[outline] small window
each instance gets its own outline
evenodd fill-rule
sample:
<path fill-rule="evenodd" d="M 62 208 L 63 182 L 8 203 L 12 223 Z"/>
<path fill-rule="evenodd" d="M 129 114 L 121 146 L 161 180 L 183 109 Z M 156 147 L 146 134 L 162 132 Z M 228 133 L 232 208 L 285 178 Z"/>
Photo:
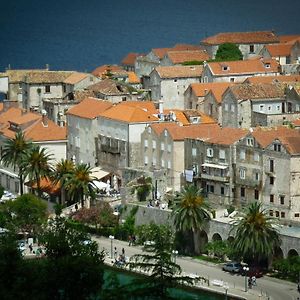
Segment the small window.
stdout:
<path fill-rule="evenodd" d="M 269 161 L 269 168 L 270 172 L 274 172 L 274 161 L 275 160 L 271 159 Z"/>
<path fill-rule="evenodd" d="M 46 85 L 45 88 L 45 93 L 50 93 L 50 85 Z"/>
<path fill-rule="evenodd" d="M 270 185 L 274 185 L 274 177 L 271 176 L 270 179 Z"/>
<path fill-rule="evenodd" d="M 229 104 L 225 103 L 224 108 L 225 111 L 228 111 L 228 105 Z"/>
<path fill-rule="evenodd" d="M 271 216 L 275 215 L 274 214 L 273 210 L 269 210 L 269 215 Z"/>
<path fill-rule="evenodd" d="M 254 161 L 257 161 L 258 163 L 259 159 L 259 153 L 258 152 L 254 152 Z"/>
<path fill-rule="evenodd" d="M 171 150 L 171 144 L 168 144 L 168 151 L 170 154 Z"/>
<path fill-rule="evenodd" d="M 210 192 L 213 193 L 214 193 L 214 185 L 210 185 Z"/>
<path fill-rule="evenodd" d="M 274 194 L 270 194 L 270 203 L 274 203 Z"/>
<path fill-rule="evenodd" d="M 152 148 L 155 149 L 156 149 L 156 141 L 154 141 L 156 140 L 152 141 Z"/>
<path fill-rule="evenodd" d="M 222 68 L 223 71 L 228 71 L 229 70 L 229 66 L 225 65 L 223 65 Z"/>
<path fill-rule="evenodd" d="M 225 158 L 225 150 L 221 150 L 223 149 L 219 150 L 219 159 L 220 159 L 224 160 Z"/>
<path fill-rule="evenodd" d="M 274 151 L 279 152 L 281 152 L 281 144 L 274 144 L 273 147 L 274 147 Z"/>
<path fill-rule="evenodd" d="M 208 148 L 207 151 L 207 157 L 213 157 L 213 149 L 212 148 Z"/>
<path fill-rule="evenodd" d="M 196 148 L 192 148 L 192 156 L 196 156 L 197 154 L 197 149 Z"/>
<path fill-rule="evenodd" d="M 259 191 L 255 189 L 254 194 L 254 198 L 255 200 L 259 200 Z"/>
<path fill-rule="evenodd" d="M 230 82 L 234 82 L 235 80 L 235 78 L 230 78 Z"/>
<path fill-rule="evenodd" d="M 247 142 L 246 140 L 247 146 L 253 146 L 254 144 L 253 138 L 247 138 Z"/>
<path fill-rule="evenodd" d="M 144 147 L 148 147 L 148 140 L 144 140 Z"/>
<path fill-rule="evenodd" d="M 264 111 L 264 105 L 260 105 L 259 108 L 259 109 L 261 112 Z"/>
<path fill-rule="evenodd" d="M 152 165 L 155 166 L 156 164 L 156 158 L 154 156 L 152 160 Z"/>
<path fill-rule="evenodd" d="M 284 205 L 285 201 L 285 196 L 280 196 L 280 204 L 283 205 Z"/>
<path fill-rule="evenodd" d="M 164 143 L 161 143 L 161 151 L 164 151 L 165 150 L 165 146 Z"/>
<path fill-rule="evenodd" d="M 148 157 L 146 155 L 144 158 L 144 164 L 147 165 L 148 165 Z"/>
<path fill-rule="evenodd" d="M 225 193 L 225 188 L 222 186 L 221 185 L 220 191 L 221 195 L 224 195 Z"/>
<path fill-rule="evenodd" d="M 249 51 L 250 53 L 254 53 L 254 45 L 250 45 L 249 47 Z"/>
<path fill-rule="evenodd" d="M 240 192 L 241 197 L 244 198 L 245 196 L 245 187 L 241 187 Z"/>
<path fill-rule="evenodd" d="M 285 218 L 285 212 L 281 212 L 281 218 Z"/>
<path fill-rule="evenodd" d="M 147 129 L 148 133 L 151 133 L 151 128 L 150 125 Z"/>
<path fill-rule="evenodd" d="M 231 111 L 231 112 L 235 112 L 235 108 L 234 104 L 232 104 L 230 105 Z"/>
<path fill-rule="evenodd" d="M 270 68 L 270 63 L 265 63 L 265 68 Z"/>
<path fill-rule="evenodd" d="M 276 217 L 279 217 L 279 211 L 276 211 L 275 213 Z"/>
<path fill-rule="evenodd" d="M 254 172 L 254 176 L 253 176 L 255 181 L 259 181 L 260 177 L 259 174 L 260 176 L 259 172 Z"/>
<path fill-rule="evenodd" d="M 177 82 L 177 79 L 174 79 L 174 82 Z"/>
<path fill-rule="evenodd" d="M 168 135 L 168 131 L 166 130 L 164 130 L 164 136 L 167 137 Z"/>
<path fill-rule="evenodd" d="M 300 214 L 298 213 L 296 213 L 294 214 L 295 218 L 299 218 Z"/>
<path fill-rule="evenodd" d="M 170 169 L 171 169 L 171 161 L 168 161 L 167 164 L 167 168 Z"/>
<path fill-rule="evenodd" d="M 245 169 L 241 169 L 239 170 L 240 176 L 241 179 L 245 179 L 246 175 L 246 170 Z"/>
<path fill-rule="evenodd" d="M 240 151 L 240 158 L 241 160 L 245 160 L 246 156 L 246 151 L 242 149 Z"/>
<path fill-rule="evenodd" d="M 163 160 L 161 160 L 161 166 L 164 167 L 165 167 L 165 161 Z"/>
<path fill-rule="evenodd" d="M 66 93 L 66 85 L 64 83 L 63 88 L 63 92 Z"/>

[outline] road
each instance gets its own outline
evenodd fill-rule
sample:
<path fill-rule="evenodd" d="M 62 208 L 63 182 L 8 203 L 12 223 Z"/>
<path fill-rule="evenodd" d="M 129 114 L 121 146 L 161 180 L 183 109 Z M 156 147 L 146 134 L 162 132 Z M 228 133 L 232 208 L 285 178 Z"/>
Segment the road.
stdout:
<path fill-rule="evenodd" d="M 222 271 L 221 266 L 217 266 L 213 264 L 204 262 L 187 257 L 177 257 L 176 261 L 181 267 L 183 271 L 188 274 L 195 274 L 209 279 L 211 283 L 217 281 L 226 283 L 223 285 L 228 285 L 228 293 L 242 297 L 248 300 L 256 300 L 258 299 L 263 300 L 267 299 L 274 300 L 296 300 L 300 295 L 297 291 L 297 286 L 295 284 L 265 276 L 257 279 L 257 285 L 245 293 L 245 277 L 239 275 L 235 275 Z M 121 251 L 124 247 L 126 257 L 130 257 L 133 255 L 142 253 L 142 247 L 138 246 L 128 246 L 127 242 L 116 240 L 110 240 L 109 238 L 101 237 L 93 237 L 93 239 L 97 241 L 100 250 L 104 249 L 107 253 L 106 261 L 111 261 L 111 246 L 116 247 L 119 254 Z M 212 283 L 209 288 L 203 285 L 204 288 L 213 290 L 220 293 L 225 293 L 224 287 L 212 285 Z"/>

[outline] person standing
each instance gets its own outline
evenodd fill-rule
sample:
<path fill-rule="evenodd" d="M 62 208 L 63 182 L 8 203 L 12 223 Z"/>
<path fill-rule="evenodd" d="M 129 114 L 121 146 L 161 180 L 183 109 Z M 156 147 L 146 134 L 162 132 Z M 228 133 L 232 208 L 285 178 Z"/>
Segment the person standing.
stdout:
<path fill-rule="evenodd" d="M 118 251 L 117 253 L 117 249 L 118 248 L 114 247 L 114 258 L 117 259 Z"/>

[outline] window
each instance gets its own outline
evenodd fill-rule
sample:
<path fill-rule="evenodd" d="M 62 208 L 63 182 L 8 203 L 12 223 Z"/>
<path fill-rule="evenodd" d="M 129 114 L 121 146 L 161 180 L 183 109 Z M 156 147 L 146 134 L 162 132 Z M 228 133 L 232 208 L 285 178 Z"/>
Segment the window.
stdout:
<path fill-rule="evenodd" d="M 168 161 L 167 164 L 167 168 L 170 169 L 171 169 L 171 161 Z"/>
<path fill-rule="evenodd" d="M 271 216 L 275 215 L 274 214 L 273 210 L 269 210 L 269 215 Z"/>
<path fill-rule="evenodd" d="M 281 144 L 275 144 L 273 145 L 274 147 L 274 151 L 281 152 Z"/>
<path fill-rule="evenodd" d="M 225 150 L 221 150 L 223 149 L 219 150 L 219 159 L 220 159 L 224 160 L 225 158 Z"/>
<path fill-rule="evenodd" d="M 224 195 L 225 193 L 225 188 L 222 186 L 221 185 L 220 191 L 221 195 Z"/>
<path fill-rule="evenodd" d="M 281 212 L 281 218 L 285 218 L 285 212 Z"/>
<path fill-rule="evenodd" d="M 295 218 L 299 218 L 300 214 L 298 213 L 296 213 L 294 214 Z"/>
<path fill-rule="evenodd" d="M 249 45 L 249 51 L 250 53 L 254 53 L 254 45 Z"/>
<path fill-rule="evenodd" d="M 154 141 L 156 140 L 152 141 L 152 148 L 155 149 L 156 149 L 156 141 Z"/>
<path fill-rule="evenodd" d="M 148 165 L 148 157 L 146 155 L 144 158 L 144 164 L 147 165 Z"/>
<path fill-rule="evenodd" d="M 271 159 L 269 161 L 269 170 L 270 172 L 274 172 L 274 161 L 275 160 Z"/>
<path fill-rule="evenodd" d="M 245 150 L 240 150 L 240 158 L 241 160 L 245 160 L 246 154 Z"/>
<path fill-rule="evenodd" d="M 271 111 L 272 107 L 270 106 L 268 106 L 268 111 Z"/>
<path fill-rule="evenodd" d="M 64 83 L 63 88 L 63 92 L 66 93 L 66 85 Z"/>
<path fill-rule="evenodd" d="M 259 153 L 258 152 L 254 152 L 254 161 L 257 161 L 258 163 L 259 159 Z"/>
<path fill-rule="evenodd" d="M 246 173 L 246 170 L 245 169 L 241 169 L 239 170 L 240 176 L 241 179 L 245 179 L 246 175 L 245 177 Z"/>
<path fill-rule="evenodd" d="M 148 140 L 144 140 L 144 147 L 148 147 Z"/>
<path fill-rule="evenodd" d="M 50 85 L 46 85 L 45 88 L 45 93 L 50 93 Z"/>
<path fill-rule="evenodd" d="M 213 149 L 212 148 L 208 148 L 207 151 L 207 157 L 213 157 Z"/>
<path fill-rule="evenodd" d="M 232 104 L 230 105 L 231 111 L 231 112 L 235 112 L 235 108 L 234 104 Z"/>
<path fill-rule="evenodd" d="M 208 83 L 208 76 L 204 76 L 203 82 L 206 83 Z"/>
<path fill-rule="evenodd" d="M 234 82 L 235 80 L 235 78 L 230 78 L 230 82 Z"/>
<path fill-rule="evenodd" d="M 15 182 L 15 193 L 18 194 L 19 192 L 19 188 L 20 186 L 19 182 Z"/>
<path fill-rule="evenodd" d="M 148 133 L 151 133 L 151 128 L 150 125 L 147 129 Z"/>
<path fill-rule="evenodd" d="M 264 105 L 260 105 L 259 108 L 261 112 L 264 111 Z"/>
<path fill-rule="evenodd" d="M 229 70 L 229 67 L 227 65 L 223 65 L 222 68 L 223 71 L 225 71 Z"/>
<path fill-rule="evenodd" d="M 10 178 L 7 174 L 6 176 L 6 186 L 9 191 L 10 188 Z"/>
<path fill-rule="evenodd" d="M 152 165 L 154 165 L 155 167 L 156 163 L 156 158 L 154 156 L 152 160 Z"/>
<path fill-rule="evenodd" d="M 214 185 L 210 185 L 210 193 L 214 193 Z"/>
<path fill-rule="evenodd" d="M 270 194 L 270 203 L 274 203 L 274 194 Z"/>
<path fill-rule="evenodd" d="M 161 150 L 164 151 L 165 149 L 164 143 L 162 141 L 161 146 Z"/>
<path fill-rule="evenodd" d="M 254 179 L 255 181 L 259 181 L 260 177 L 259 174 L 260 176 L 259 172 L 254 172 Z"/>
<path fill-rule="evenodd" d="M 228 111 L 228 105 L 229 104 L 225 103 L 224 108 L 225 111 Z"/>
<path fill-rule="evenodd" d="M 274 185 L 274 182 L 275 178 L 271 176 L 270 179 L 270 185 Z"/>
<path fill-rule="evenodd" d="M 246 142 L 247 146 L 253 146 L 254 142 L 252 138 L 247 138 Z"/>
<path fill-rule="evenodd" d="M 168 131 L 166 130 L 164 130 L 164 136 L 167 137 L 168 135 Z"/>
<path fill-rule="evenodd" d="M 165 161 L 163 160 L 161 160 L 161 166 L 164 167 L 165 167 Z"/>
<path fill-rule="evenodd" d="M 282 196 L 281 194 L 280 199 L 280 204 L 283 205 L 284 205 L 285 200 L 285 196 Z"/>
<path fill-rule="evenodd" d="M 170 154 L 171 150 L 171 144 L 168 144 L 168 151 Z"/>
<path fill-rule="evenodd" d="M 196 156 L 197 154 L 197 149 L 196 148 L 192 148 L 192 156 Z"/>
<path fill-rule="evenodd" d="M 240 192 L 241 197 L 244 198 L 245 196 L 245 187 L 241 187 Z"/>
<path fill-rule="evenodd" d="M 254 198 L 255 200 L 259 200 L 259 191 L 255 189 L 254 192 Z"/>
<path fill-rule="evenodd" d="M 275 213 L 276 217 L 279 217 L 279 211 L 276 211 Z"/>
<path fill-rule="evenodd" d="M 270 63 L 265 63 L 265 68 L 270 68 Z"/>

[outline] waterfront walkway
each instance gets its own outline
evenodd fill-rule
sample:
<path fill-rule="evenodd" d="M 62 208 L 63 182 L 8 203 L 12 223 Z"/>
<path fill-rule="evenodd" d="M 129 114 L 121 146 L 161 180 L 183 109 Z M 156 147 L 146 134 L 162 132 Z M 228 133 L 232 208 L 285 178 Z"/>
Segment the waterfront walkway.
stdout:
<path fill-rule="evenodd" d="M 198 282 L 195 286 L 224 295 L 224 299 L 227 290 L 228 296 L 237 296 L 242 299 L 253 300 L 296 300 L 300 295 L 297 291 L 297 285 L 286 281 L 276 279 L 266 276 L 257 279 L 257 285 L 245 292 L 245 277 L 239 275 L 235 275 L 222 271 L 221 266 L 194 259 L 190 257 L 176 257 L 176 262 L 180 265 L 184 273 L 188 275 L 205 277 L 209 280 L 210 284 L 203 282 Z M 113 240 L 103 237 L 94 237 L 92 238 L 97 241 L 100 250 L 105 250 L 106 254 L 105 263 L 112 265 L 114 259 L 110 257 L 115 257 L 114 248 L 115 246 L 117 249 L 118 255 L 122 252 L 122 248 L 124 248 L 126 257 L 128 258 L 135 254 L 139 254 L 143 251 L 141 246 L 129 246 L 126 241 Z"/>

